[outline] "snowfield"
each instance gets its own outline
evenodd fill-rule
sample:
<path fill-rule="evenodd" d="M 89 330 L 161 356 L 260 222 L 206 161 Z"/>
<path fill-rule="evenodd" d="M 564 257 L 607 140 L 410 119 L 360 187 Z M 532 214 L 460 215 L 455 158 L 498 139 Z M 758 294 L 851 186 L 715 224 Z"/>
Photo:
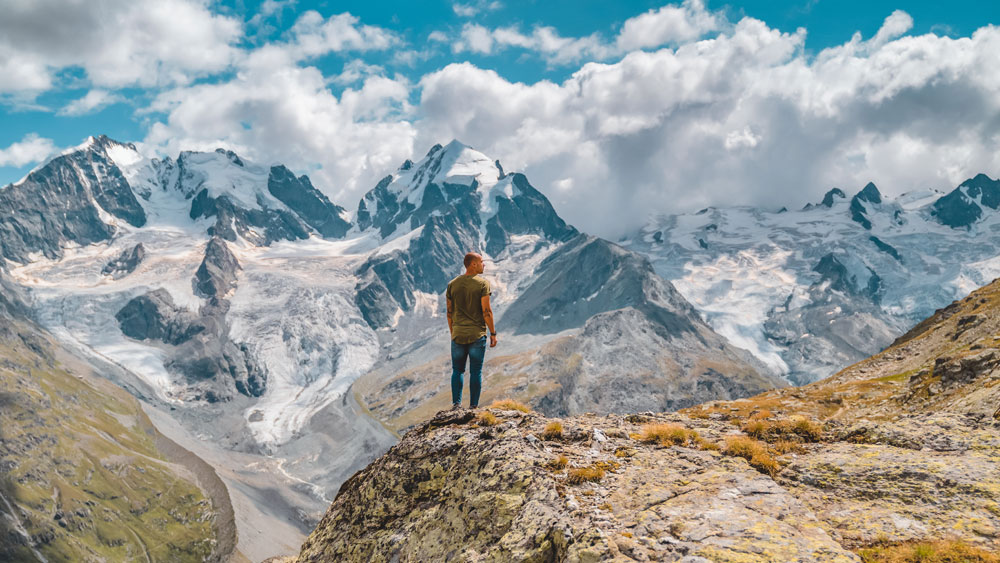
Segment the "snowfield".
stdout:
<path fill-rule="evenodd" d="M 750 207 L 710 208 L 692 214 L 655 216 L 622 244 L 649 257 L 658 273 L 671 281 L 717 331 L 793 382 L 809 382 L 825 377 L 847 365 L 844 361 L 830 362 L 821 357 L 798 357 L 798 352 L 768 332 L 788 317 L 844 301 L 867 309 L 898 335 L 939 308 L 1000 276 L 1000 260 L 996 257 L 1000 238 L 1000 214 L 987 212 L 984 218 L 967 229 L 944 226 L 931 215 L 931 206 L 944 192 L 926 189 L 876 203 L 864 202 L 865 216 L 873 225 L 869 231 L 851 217 L 850 198 L 835 198 L 831 207 L 820 205 L 797 211 L 769 211 Z M 825 255 L 832 255 L 845 270 L 849 290 L 835 287 L 815 269 Z M 857 362 L 890 342 L 873 342 L 870 351 L 850 351 L 845 357 Z M 879 285 L 874 298 L 866 292 L 871 283 Z M 799 334 L 801 338 L 815 338 L 811 330 Z"/>

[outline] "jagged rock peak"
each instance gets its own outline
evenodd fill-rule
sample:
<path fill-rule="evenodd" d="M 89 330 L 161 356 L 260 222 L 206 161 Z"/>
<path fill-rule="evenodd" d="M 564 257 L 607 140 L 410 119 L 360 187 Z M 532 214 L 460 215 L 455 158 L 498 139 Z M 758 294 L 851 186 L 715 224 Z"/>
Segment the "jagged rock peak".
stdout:
<path fill-rule="evenodd" d="M 873 203 L 882 203 L 882 198 L 880 192 L 873 182 L 869 182 L 859 193 L 854 196 L 855 199 Z"/>
<path fill-rule="evenodd" d="M 980 173 L 973 178 L 967 180 L 960 185 L 959 188 L 965 188 L 969 197 L 974 199 L 978 198 L 981 204 L 993 209 L 1000 207 L 1000 180 L 994 180 L 985 174 Z"/>
<path fill-rule="evenodd" d="M 112 139 L 103 133 L 97 136 L 90 136 L 84 144 L 79 146 L 78 149 L 94 148 L 105 149 L 117 146 L 128 148 L 132 150 L 137 150 L 135 144 L 130 142 L 123 142 Z"/>
<path fill-rule="evenodd" d="M 236 165 L 243 167 L 244 163 L 236 153 L 231 150 L 229 150 L 222 148 L 218 148 L 214 151 L 217 153 L 225 156 L 232 162 Z"/>
<path fill-rule="evenodd" d="M 213 236 L 206 245 L 205 256 L 195 275 L 195 287 L 200 295 L 210 298 L 223 298 L 236 284 L 237 271 L 242 269 L 238 261 L 224 240 L 218 236 Z"/>
<path fill-rule="evenodd" d="M 826 192 L 820 204 L 827 207 L 832 207 L 835 202 L 834 198 L 841 199 L 846 199 L 846 195 L 840 188 L 834 188 Z"/>

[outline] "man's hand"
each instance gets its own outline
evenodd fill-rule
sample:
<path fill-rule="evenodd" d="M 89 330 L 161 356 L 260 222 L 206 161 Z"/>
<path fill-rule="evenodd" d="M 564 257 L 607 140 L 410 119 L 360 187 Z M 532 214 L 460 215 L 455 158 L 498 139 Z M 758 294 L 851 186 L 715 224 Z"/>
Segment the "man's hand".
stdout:
<path fill-rule="evenodd" d="M 497 344 L 497 337 L 495 334 L 491 334 L 493 335 L 490 335 L 490 346 L 491 348 L 496 346 Z"/>

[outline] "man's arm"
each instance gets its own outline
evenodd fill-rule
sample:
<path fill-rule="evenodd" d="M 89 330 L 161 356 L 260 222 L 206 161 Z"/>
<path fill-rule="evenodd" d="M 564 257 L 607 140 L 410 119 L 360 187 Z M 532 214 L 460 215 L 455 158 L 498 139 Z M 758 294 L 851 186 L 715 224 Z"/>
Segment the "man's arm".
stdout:
<path fill-rule="evenodd" d="M 453 317 L 453 301 L 449 298 L 446 299 L 447 309 L 447 319 L 449 330 L 450 335 L 452 331 Z"/>
<path fill-rule="evenodd" d="M 495 347 L 497 343 L 496 331 L 494 327 L 494 318 L 492 309 L 490 303 L 490 295 L 481 296 L 481 301 L 483 316 L 490 333 L 490 347 Z"/>

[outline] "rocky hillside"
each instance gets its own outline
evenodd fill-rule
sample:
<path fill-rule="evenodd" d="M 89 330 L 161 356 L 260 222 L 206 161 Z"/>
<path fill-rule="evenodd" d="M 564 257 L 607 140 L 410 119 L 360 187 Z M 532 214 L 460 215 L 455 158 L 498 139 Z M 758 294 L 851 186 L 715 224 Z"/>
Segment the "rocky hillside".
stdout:
<path fill-rule="evenodd" d="M 744 400 L 708 403 L 677 413 L 547 418 L 513 403 L 499 404 L 480 412 L 444 411 L 408 432 L 388 453 L 347 481 L 296 559 L 301 562 L 344 560 L 397 561 L 453 560 L 750 562 L 964 561 L 993 563 L 1000 548 L 1000 343 L 1000 284 L 998 280 L 935 314 L 883 352 L 814 385 L 776 390 Z"/>
<path fill-rule="evenodd" d="M 132 396 L 94 374 L 89 366 L 60 347 L 50 336 L 20 315 L 24 308 L 14 288 L 0 271 L 0 392 L 0 561 L 223 561 L 232 555 L 236 541 L 232 510 L 225 487 L 210 467 L 158 433 Z"/>

